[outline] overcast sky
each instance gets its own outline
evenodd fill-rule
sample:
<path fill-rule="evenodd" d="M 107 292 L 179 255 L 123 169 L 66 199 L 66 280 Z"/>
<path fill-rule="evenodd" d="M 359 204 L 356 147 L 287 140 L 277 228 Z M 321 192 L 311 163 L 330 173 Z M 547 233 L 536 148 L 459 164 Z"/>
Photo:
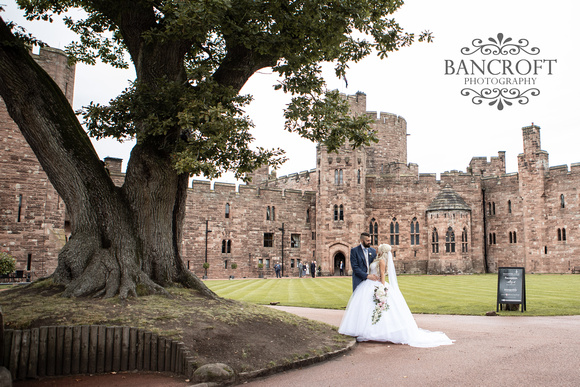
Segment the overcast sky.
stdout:
<path fill-rule="evenodd" d="M 439 173 L 450 170 L 464 171 L 473 156 L 497 156 L 497 151 L 506 151 L 507 172 L 517 172 L 517 155 L 523 151 L 521 128 L 533 123 L 541 127 L 542 149 L 549 152 L 551 166 L 579 162 L 580 126 L 575 116 L 580 104 L 580 78 L 576 20 L 580 13 L 580 2 L 572 0 L 557 0 L 550 2 L 535 0 L 499 0 L 483 1 L 461 0 L 408 0 L 394 16 L 407 32 L 432 31 L 435 37 L 434 43 L 416 43 L 381 60 L 374 56 L 352 66 L 347 76 L 348 85 L 331 77 L 327 80 L 330 88 L 349 94 L 361 91 L 367 94 L 367 110 L 394 113 L 406 119 L 408 134 L 408 163 L 418 163 L 420 173 Z M 283 130 L 283 110 L 288 99 L 282 92 L 272 91 L 277 78 L 269 70 L 263 70 L 253 76 L 241 92 L 253 95 L 255 100 L 247 110 L 256 125 L 254 132 L 256 146 L 285 148 L 289 160 L 278 172 L 278 176 L 315 168 L 315 145 Z M 91 101 L 105 103 L 121 92 L 134 77 L 133 71 L 118 71 L 104 65 L 93 66 L 77 65 L 74 108 L 85 106 Z M 520 105 L 515 99 L 512 105 L 500 110 L 487 99 L 477 106 L 472 101 L 472 96 L 463 96 L 460 91 L 468 86 L 479 92 L 483 85 L 465 85 L 466 78 L 490 78 L 479 82 L 499 82 L 498 78 L 523 78 L 533 84 L 509 86 L 523 92 L 530 88 L 539 89 L 539 95 L 532 97 L 528 91 L 529 103 Z M 56 23 L 26 22 L 12 0 L 0 0 L 5 6 L 4 19 L 16 21 L 54 48 L 63 48 L 72 39 L 65 27 Z M 525 38 L 528 42 L 526 49 L 537 48 L 540 52 L 533 56 L 522 51 L 517 55 L 482 55 L 480 50 L 472 55 L 462 54 L 461 49 L 478 50 L 472 42 L 477 38 L 488 44 L 488 38 L 497 38 L 499 33 L 515 42 Z M 461 59 L 466 63 L 495 60 L 511 60 L 513 76 L 486 75 L 444 74 L 458 71 Z M 94 145 L 101 159 L 108 156 L 128 159 L 131 144 L 119 144 L 113 141 L 100 141 Z M 526 64 L 542 61 L 543 67 L 526 74 Z M 501 74 L 501 62 L 496 61 L 490 71 Z M 445 64 L 453 60 L 453 71 Z M 226 176 L 220 181 L 234 181 Z M 515 64 L 521 61 L 517 70 Z"/>

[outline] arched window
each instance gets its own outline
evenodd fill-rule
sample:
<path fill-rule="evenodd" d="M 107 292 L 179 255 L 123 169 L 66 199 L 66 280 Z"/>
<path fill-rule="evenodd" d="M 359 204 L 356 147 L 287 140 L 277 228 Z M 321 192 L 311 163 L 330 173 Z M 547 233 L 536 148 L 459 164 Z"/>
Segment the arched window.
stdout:
<path fill-rule="evenodd" d="M 411 245 L 419 245 L 419 224 L 416 217 L 414 217 L 411 222 L 410 229 L 410 235 Z"/>
<path fill-rule="evenodd" d="M 272 206 L 271 211 L 271 220 L 274 221 L 275 221 L 275 206 Z"/>
<path fill-rule="evenodd" d="M 446 240 L 445 245 L 446 253 L 454 253 L 455 251 L 455 237 L 453 229 L 450 226 L 447 230 L 446 235 Z"/>
<path fill-rule="evenodd" d="M 517 243 L 517 238 L 516 231 L 514 231 L 513 234 L 513 243 Z"/>
<path fill-rule="evenodd" d="M 493 244 L 496 244 L 496 233 L 492 233 L 493 239 Z"/>
<path fill-rule="evenodd" d="M 266 220 L 270 220 L 271 218 L 270 206 L 267 207 L 266 216 Z"/>
<path fill-rule="evenodd" d="M 432 252 L 435 253 L 439 253 L 438 234 L 437 230 L 435 227 L 432 232 Z"/>
<path fill-rule="evenodd" d="M 558 241 L 566 241 L 566 232 L 565 228 L 560 229 L 560 228 L 557 229 L 558 235 Z"/>
<path fill-rule="evenodd" d="M 343 183 L 343 171 L 341 168 L 339 171 L 339 183 L 337 184 L 342 185 Z"/>
<path fill-rule="evenodd" d="M 222 240 L 222 253 L 226 253 L 226 240 Z"/>
<path fill-rule="evenodd" d="M 565 203 L 564 194 L 561 194 L 560 197 L 560 202 L 561 208 L 565 208 Z"/>
<path fill-rule="evenodd" d="M 509 243 L 513 243 L 513 236 L 511 230 L 509 233 Z"/>
<path fill-rule="evenodd" d="M 359 168 L 357 171 L 357 184 L 360 184 L 361 180 L 361 173 Z"/>
<path fill-rule="evenodd" d="M 338 221 L 339 220 L 338 205 L 334 205 L 334 221 Z"/>
<path fill-rule="evenodd" d="M 225 218 L 229 218 L 230 214 L 230 207 L 229 203 L 226 203 L 225 208 Z"/>
<path fill-rule="evenodd" d="M 491 215 L 492 214 L 491 203 L 492 202 L 488 202 L 488 215 Z"/>
<path fill-rule="evenodd" d="M 343 213 L 344 209 L 342 203 L 339 207 L 339 220 L 342 221 L 344 220 L 344 211 Z"/>
<path fill-rule="evenodd" d="M 378 245 L 378 224 L 375 219 L 376 218 L 372 218 L 369 225 L 369 233 L 371 237 L 371 245 Z"/>
<path fill-rule="evenodd" d="M 339 183 L 339 172 L 337 168 L 335 171 L 335 185 L 338 185 Z"/>
<path fill-rule="evenodd" d="M 497 214 L 496 213 L 495 202 L 492 202 L 492 207 L 493 215 Z"/>
<path fill-rule="evenodd" d="M 310 209 L 307 209 L 306 212 L 306 222 L 309 223 L 310 221 Z"/>
<path fill-rule="evenodd" d="M 489 233 L 489 244 L 490 246 L 493 242 L 492 235 L 492 233 Z"/>
<path fill-rule="evenodd" d="M 461 237 L 462 245 L 462 253 L 467 253 L 468 251 L 468 237 L 467 230 L 464 226 L 462 233 L 462 239 Z"/>
<path fill-rule="evenodd" d="M 512 213 L 512 205 L 511 200 L 508 200 L 508 213 Z"/>
<path fill-rule="evenodd" d="M 399 225 L 396 218 L 393 218 L 391 223 L 390 224 L 390 242 L 391 246 L 398 245 L 399 245 Z"/>
<path fill-rule="evenodd" d="M 227 247 L 226 251 L 227 253 L 231 253 L 231 240 L 228 240 L 227 243 Z"/>

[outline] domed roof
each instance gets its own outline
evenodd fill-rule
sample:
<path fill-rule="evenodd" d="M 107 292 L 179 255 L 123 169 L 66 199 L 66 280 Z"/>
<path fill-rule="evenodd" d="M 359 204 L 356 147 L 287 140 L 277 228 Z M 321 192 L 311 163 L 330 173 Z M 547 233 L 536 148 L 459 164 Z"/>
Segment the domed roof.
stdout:
<path fill-rule="evenodd" d="M 450 185 L 446 185 L 439 193 L 427 208 L 427 211 L 450 210 L 460 210 L 471 211 L 470 207 L 465 201 L 456 191 L 452 189 Z"/>

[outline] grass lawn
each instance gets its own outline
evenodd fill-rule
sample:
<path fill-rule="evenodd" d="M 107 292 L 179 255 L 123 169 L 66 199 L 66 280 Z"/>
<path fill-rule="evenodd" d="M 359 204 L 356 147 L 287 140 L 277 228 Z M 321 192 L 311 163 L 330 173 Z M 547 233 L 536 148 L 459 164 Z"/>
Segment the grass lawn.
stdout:
<path fill-rule="evenodd" d="M 496 310 L 497 284 L 497 274 L 485 275 L 458 275 L 448 276 L 408 275 L 398 276 L 399 285 L 413 313 L 479 315 Z M 334 309 L 344 309 L 352 292 L 351 277 L 322 277 L 317 279 L 305 278 L 222 280 L 205 280 L 207 286 L 222 297 L 259 304 L 267 304 L 278 301 L 281 305 Z M 513 311 L 499 311 L 503 315 L 545 316 L 550 315 L 580 315 L 580 275 L 538 274 L 526 274 L 526 285 L 527 309 L 524 313 Z"/>

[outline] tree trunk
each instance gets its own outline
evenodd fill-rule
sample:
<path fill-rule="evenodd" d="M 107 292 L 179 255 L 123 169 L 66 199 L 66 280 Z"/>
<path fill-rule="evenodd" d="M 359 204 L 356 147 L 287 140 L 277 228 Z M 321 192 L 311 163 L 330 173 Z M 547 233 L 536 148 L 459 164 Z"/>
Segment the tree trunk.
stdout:
<path fill-rule="evenodd" d="M 218 297 L 184 267 L 179 252 L 188 176 L 178 176 L 168 160 L 153 148 L 139 145 L 132 152 L 130 173 L 123 188 L 115 187 L 64 95 L 58 87 L 15 38 L 0 17 L 0 95 L 6 104 L 9 114 L 16 123 L 41 164 L 49 179 L 65 203 L 71 219 L 71 237 L 59 255 L 58 266 L 52 276 L 55 282 L 66 286 L 64 296 L 100 296 L 111 297 L 119 294 L 121 298 L 146 293 L 165 293 L 163 287 L 175 282 L 193 288 L 210 297 Z"/>

